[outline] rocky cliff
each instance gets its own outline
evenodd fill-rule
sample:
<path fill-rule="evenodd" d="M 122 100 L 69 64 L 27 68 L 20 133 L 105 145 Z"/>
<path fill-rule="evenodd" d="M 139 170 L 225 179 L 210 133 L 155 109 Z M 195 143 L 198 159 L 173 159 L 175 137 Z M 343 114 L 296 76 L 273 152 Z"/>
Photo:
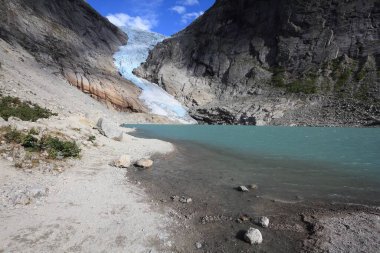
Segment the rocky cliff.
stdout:
<path fill-rule="evenodd" d="M 125 111 L 142 112 L 147 109 L 139 102 L 138 97 L 140 90 L 132 84 L 120 77 L 114 66 L 112 56 L 119 46 L 127 43 L 127 36 L 95 11 L 84 0 L 11 0 L 0 0 L 0 38 L 12 45 L 18 44 L 31 54 L 44 66 L 55 68 L 58 75 L 64 76 L 70 84 L 74 85 L 84 92 L 114 108 Z"/>
<path fill-rule="evenodd" d="M 191 115 L 201 122 L 221 124 L 324 125 L 363 125 L 378 124 L 380 116 L 380 87 L 379 83 L 380 43 L 379 39 L 380 23 L 380 3 L 375 0 L 321 0 L 317 1 L 295 0 L 218 0 L 209 10 L 184 30 L 159 44 L 151 52 L 147 60 L 135 73 L 158 84 L 191 108 Z"/>

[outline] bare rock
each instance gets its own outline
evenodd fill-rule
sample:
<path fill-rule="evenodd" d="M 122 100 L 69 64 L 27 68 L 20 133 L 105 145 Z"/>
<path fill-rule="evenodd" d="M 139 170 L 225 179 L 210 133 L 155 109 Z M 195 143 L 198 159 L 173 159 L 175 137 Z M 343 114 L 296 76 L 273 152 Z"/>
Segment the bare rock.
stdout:
<path fill-rule="evenodd" d="M 255 217 L 254 219 L 254 223 L 264 228 L 267 228 L 269 225 L 269 218 L 265 217 L 266 216 L 263 216 L 259 217 Z"/>
<path fill-rule="evenodd" d="M 192 201 L 192 199 L 187 197 L 182 196 L 179 200 L 179 202 L 184 203 L 191 203 Z"/>
<path fill-rule="evenodd" d="M 120 168 L 127 168 L 131 166 L 131 160 L 130 156 L 126 155 L 122 155 L 121 157 L 113 162 L 113 166 Z"/>
<path fill-rule="evenodd" d="M 237 189 L 242 192 L 247 192 L 250 190 L 245 186 L 239 186 Z"/>
<path fill-rule="evenodd" d="M 249 230 L 245 233 L 244 237 L 245 241 L 253 245 L 254 244 L 261 244 L 263 240 L 261 232 L 257 229 L 253 228 L 249 228 Z"/>
<path fill-rule="evenodd" d="M 121 127 L 116 123 L 108 119 L 102 118 L 101 117 L 98 121 L 96 126 L 101 134 L 107 137 L 115 140 L 119 140 L 121 135 L 123 135 L 123 131 Z"/>
<path fill-rule="evenodd" d="M 149 159 L 144 158 L 139 160 L 134 164 L 138 167 L 143 168 L 149 168 L 153 166 L 153 161 Z"/>

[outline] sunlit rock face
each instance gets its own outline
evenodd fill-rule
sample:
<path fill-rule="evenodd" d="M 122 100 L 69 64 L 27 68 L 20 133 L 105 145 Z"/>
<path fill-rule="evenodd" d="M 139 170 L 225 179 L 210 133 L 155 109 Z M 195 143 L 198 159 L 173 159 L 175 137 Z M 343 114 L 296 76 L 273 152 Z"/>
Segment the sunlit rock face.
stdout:
<path fill-rule="evenodd" d="M 128 27 L 121 28 L 129 36 L 128 44 L 120 48 L 120 49 L 114 56 L 115 64 L 122 76 L 129 80 L 142 90 L 141 94 L 139 98 L 150 111 L 151 113 L 167 117 L 171 119 L 179 121 L 183 123 L 197 123 L 188 114 L 186 108 L 171 95 L 157 85 L 155 84 L 140 78 L 134 75 L 133 69 L 139 67 L 141 63 L 145 61 L 151 49 L 158 43 L 165 39 L 166 37 L 160 34 L 147 31 L 139 30 Z"/>
<path fill-rule="evenodd" d="M 113 63 L 113 55 L 119 47 L 126 44 L 128 40 L 127 35 L 99 14 L 83 0 L 72 0 L 68 1 L 54 0 L 0 0 L 0 38 L 12 45 L 19 45 L 32 54 L 41 65 L 51 68 L 53 73 L 62 75 L 72 85 L 93 97 L 105 103 L 110 107 L 118 110 L 134 112 L 146 112 L 147 108 L 139 101 L 140 90 L 130 82 L 121 77 Z"/>
<path fill-rule="evenodd" d="M 184 30 L 158 44 L 150 53 L 145 63 L 134 72 L 140 76 L 158 84 L 184 104 L 190 108 L 190 114 L 199 121 L 215 124 L 300 125 L 363 125 L 376 123 L 376 119 L 380 119 L 380 90 L 379 73 L 380 51 L 379 44 L 380 10 L 378 1 L 370 0 L 337 1 L 325 0 L 314 1 L 258 0 L 217 0 L 213 6 Z"/>

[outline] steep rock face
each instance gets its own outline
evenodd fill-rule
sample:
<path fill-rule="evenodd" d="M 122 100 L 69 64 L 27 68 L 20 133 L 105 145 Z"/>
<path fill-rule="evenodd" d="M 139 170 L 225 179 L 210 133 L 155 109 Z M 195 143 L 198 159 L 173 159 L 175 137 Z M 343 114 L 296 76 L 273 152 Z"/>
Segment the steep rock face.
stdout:
<path fill-rule="evenodd" d="M 112 56 L 119 46 L 127 43 L 127 36 L 95 11 L 84 0 L 31 0 L 0 0 L 0 38 L 11 44 L 17 43 L 33 55 L 41 64 L 54 68 L 67 79 L 70 84 L 75 86 L 84 92 L 116 109 L 127 111 L 143 112 L 147 109 L 139 102 L 138 97 L 140 90 L 129 82 L 120 77 L 114 66 Z"/>
<path fill-rule="evenodd" d="M 379 82 L 380 44 L 379 38 L 380 18 L 380 9 L 378 1 L 370 0 L 331 1 L 327 0 L 314 1 L 258 0 L 217 0 L 213 7 L 184 30 L 159 44 L 152 51 L 147 60 L 135 73 L 140 76 L 157 83 L 192 109 L 192 116 L 200 121 L 211 123 L 305 125 L 360 125 L 378 122 L 380 111 L 380 87 Z"/>

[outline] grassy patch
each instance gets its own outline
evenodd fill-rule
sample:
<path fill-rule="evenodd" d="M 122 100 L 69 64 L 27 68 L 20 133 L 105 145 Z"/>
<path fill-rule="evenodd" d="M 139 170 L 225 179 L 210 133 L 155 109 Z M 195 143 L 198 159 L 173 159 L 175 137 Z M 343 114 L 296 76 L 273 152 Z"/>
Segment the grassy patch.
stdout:
<path fill-rule="evenodd" d="M 31 121 L 35 122 L 37 120 L 41 118 L 49 118 L 49 117 L 58 114 L 53 113 L 49 110 L 45 108 L 40 107 L 39 105 L 28 102 L 22 102 L 19 98 L 7 96 L 0 96 L 0 116 L 6 120 L 10 117 L 15 117 L 19 118 L 24 121 Z"/>
<path fill-rule="evenodd" d="M 54 159 L 63 158 L 73 157 L 75 158 L 79 157 L 81 150 L 77 144 L 73 141 L 69 141 L 65 140 L 49 135 L 43 135 L 40 139 L 33 133 L 32 129 L 27 133 L 23 132 L 11 127 L 4 127 L 0 129 L 1 136 L 5 139 L 7 143 L 20 144 L 27 150 L 31 152 L 42 152 L 47 151 L 50 158 Z"/>

